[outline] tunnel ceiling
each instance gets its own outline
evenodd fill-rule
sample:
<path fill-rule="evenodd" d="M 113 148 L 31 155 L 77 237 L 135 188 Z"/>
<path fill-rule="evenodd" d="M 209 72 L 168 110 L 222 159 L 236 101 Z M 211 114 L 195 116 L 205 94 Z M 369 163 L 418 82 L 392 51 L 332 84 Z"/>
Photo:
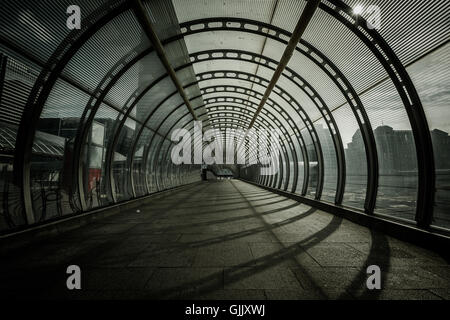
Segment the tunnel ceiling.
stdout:
<path fill-rule="evenodd" d="M 6 0 L 0 14 L 0 48 L 2 60 L 0 121 L 5 124 L 2 130 L 2 150 L 13 169 L 12 181 L 25 215 L 11 224 L 32 223 L 46 219 L 45 214 L 36 214 L 44 204 L 35 201 L 34 185 L 42 184 L 42 165 L 51 158 L 65 168 L 54 178 L 67 195 L 67 209 L 61 209 L 61 214 L 79 212 L 154 192 L 149 185 L 155 171 L 169 169 L 176 177 L 197 171 L 195 167 L 158 169 L 170 155 L 172 132 L 179 127 L 194 131 L 194 119 L 201 120 L 204 128 L 233 128 L 247 130 L 254 120 L 256 128 L 279 129 L 282 134 L 280 153 L 284 163 L 278 176 L 270 178 L 254 175 L 251 167 L 244 166 L 242 174 L 250 180 L 312 198 L 362 210 L 369 214 L 385 214 L 426 227 L 436 223 L 431 208 L 440 213 L 449 204 L 435 200 L 442 194 L 438 171 L 449 167 L 438 155 L 442 148 L 435 136 L 437 131 L 447 133 L 449 126 L 442 109 L 448 89 L 442 81 L 448 78 L 449 2 L 444 0 L 402 2 L 383 0 L 322 0 L 314 13 L 290 59 L 260 112 L 258 106 L 271 80 L 307 2 L 298 0 L 230 1 L 179 0 L 167 1 L 77 1 L 82 13 L 81 30 L 69 30 L 65 25 L 69 1 L 19 3 Z M 94 152 L 101 152 L 97 183 L 108 189 L 103 199 L 91 200 L 90 173 L 85 177 Z M 380 9 L 380 26 L 374 29 L 373 15 L 369 9 L 357 14 L 352 10 L 356 7 Z M 164 51 L 164 58 L 158 50 L 145 19 L 149 21 Z M 129 175 L 127 193 L 116 185 L 123 175 Z M 403 159 L 390 159 L 386 149 L 398 148 Z M 55 119 L 60 121 L 58 132 L 49 130 Z M 177 81 L 172 78 L 164 59 L 170 64 Z M 388 199 L 394 193 L 396 203 Z"/>

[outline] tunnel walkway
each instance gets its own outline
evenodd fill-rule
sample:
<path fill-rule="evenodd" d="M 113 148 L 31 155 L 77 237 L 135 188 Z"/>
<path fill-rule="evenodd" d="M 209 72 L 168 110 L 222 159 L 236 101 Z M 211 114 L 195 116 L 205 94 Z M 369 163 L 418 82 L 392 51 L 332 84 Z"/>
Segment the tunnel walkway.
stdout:
<path fill-rule="evenodd" d="M 154 196 L 136 209 L 114 215 L 1 257 L 0 289 L 4 296 L 20 298 L 159 299 L 349 299 L 359 298 L 382 299 L 450 299 L 450 268 L 446 260 L 432 252 L 384 235 L 335 216 L 238 180 L 205 181 Z M 380 265 L 382 275 L 382 290 L 366 290 L 366 267 L 372 264 Z M 81 267 L 82 290 L 66 290 L 66 267 L 72 263 Z"/>

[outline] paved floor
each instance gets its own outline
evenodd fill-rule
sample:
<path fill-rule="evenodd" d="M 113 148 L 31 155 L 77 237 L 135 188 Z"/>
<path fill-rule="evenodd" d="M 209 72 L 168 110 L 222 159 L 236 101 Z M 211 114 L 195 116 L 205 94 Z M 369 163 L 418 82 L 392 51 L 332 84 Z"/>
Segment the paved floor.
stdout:
<path fill-rule="evenodd" d="M 0 288 L 3 296 L 22 298 L 157 299 L 411 299 L 450 299 L 450 268 L 448 262 L 436 254 L 370 230 L 340 218 L 240 181 L 232 181 L 206 182 L 162 194 L 135 210 L 114 215 L 97 223 L 88 225 L 0 258 Z M 66 267 L 72 263 L 81 267 L 82 289 L 73 291 L 66 290 Z M 382 290 L 366 290 L 366 267 L 373 264 L 380 265 Z"/>

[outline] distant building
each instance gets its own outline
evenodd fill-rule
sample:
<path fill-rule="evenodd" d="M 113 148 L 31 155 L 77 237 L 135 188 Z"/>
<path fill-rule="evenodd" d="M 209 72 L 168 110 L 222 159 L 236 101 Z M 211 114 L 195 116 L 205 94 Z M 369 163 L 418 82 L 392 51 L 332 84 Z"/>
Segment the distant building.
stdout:
<path fill-rule="evenodd" d="M 435 165 L 437 169 L 450 169 L 450 137 L 448 133 L 437 129 L 431 130 L 431 136 L 434 149 Z"/>
<path fill-rule="evenodd" d="M 374 130 L 374 134 L 376 142 L 380 172 L 380 174 L 392 174 L 402 172 L 406 172 L 417 171 L 417 163 L 415 145 L 413 134 L 411 130 L 395 130 L 389 126 L 379 126 Z M 359 128 L 353 136 L 351 141 L 345 151 L 346 159 L 350 166 L 348 166 L 351 173 L 364 172 L 366 167 L 364 143 Z M 445 132 L 438 129 L 431 130 L 432 141 L 435 152 L 435 161 L 436 169 L 446 169 L 450 168 L 450 136 Z"/>
<path fill-rule="evenodd" d="M 314 125 L 316 131 L 319 138 L 320 144 L 321 142 L 322 151 L 326 167 L 328 168 L 333 167 L 333 170 L 336 170 L 337 165 L 335 148 L 332 136 L 328 128 L 319 123 Z"/>
<path fill-rule="evenodd" d="M 391 174 L 409 171 L 417 171 L 416 155 L 413 135 L 411 130 L 395 130 L 391 127 L 387 126 L 379 126 L 374 131 L 375 140 L 377 149 L 379 169 L 380 174 Z M 364 142 L 359 128 L 353 136 L 351 141 L 345 151 L 346 157 L 349 164 L 349 169 L 350 173 L 362 173 L 366 171 L 366 156 Z"/>
<path fill-rule="evenodd" d="M 347 148 L 344 150 L 346 159 L 347 166 L 347 173 L 354 175 L 364 175 L 367 173 L 366 156 L 365 148 L 363 139 L 359 128 L 354 134 L 352 138 L 352 142 L 348 143 Z"/>
<path fill-rule="evenodd" d="M 415 145 L 413 134 L 411 130 L 395 130 L 391 127 L 387 126 L 379 126 L 374 130 L 374 134 L 377 147 L 380 174 L 389 174 L 407 171 L 417 171 L 417 165 Z"/>

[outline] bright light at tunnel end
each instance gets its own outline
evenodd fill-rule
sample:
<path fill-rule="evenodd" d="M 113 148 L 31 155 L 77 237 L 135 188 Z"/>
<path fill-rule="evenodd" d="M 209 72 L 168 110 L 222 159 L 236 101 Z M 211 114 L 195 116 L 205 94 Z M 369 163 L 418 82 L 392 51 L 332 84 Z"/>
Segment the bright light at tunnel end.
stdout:
<path fill-rule="evenodd" d="M 190 131 L 183 128 L 174 130 L 171 135 L 171 139 L 175 144 L 171 152 L 171 160 L 175 165 L 186 164 L 207 164 L 205 165 L 220 164 L 260 165 L 260 175 L 273 175 L 278 172 L 281 146 L 280 141 L 281 134 L 278 129 L 270 130 L 256 129 L 252 128 L 247 130 L 227 128 L 224 135 L 219 129 L 211 129 L 203 131 L 202 121 L 195 121 L 192 138 Z M 195 148 L 192 154 L 192 145 Z"/>

